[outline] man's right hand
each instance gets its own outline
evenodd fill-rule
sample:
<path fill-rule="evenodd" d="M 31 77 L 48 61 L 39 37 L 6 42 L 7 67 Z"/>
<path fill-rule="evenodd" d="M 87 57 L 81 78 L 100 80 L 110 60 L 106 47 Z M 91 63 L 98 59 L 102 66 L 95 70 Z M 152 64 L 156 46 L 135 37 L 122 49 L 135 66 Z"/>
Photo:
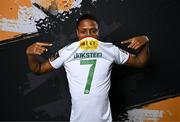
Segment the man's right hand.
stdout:
<path fill-rule="evenodd" d="M 27 47 L 26 52 L 26 54 L 31 55 L 39 55 L 43 54 L 43 53 L 48 51 L 47 47 L 49 47 L 53 45 L 51 43 L 37 42 Z"/>

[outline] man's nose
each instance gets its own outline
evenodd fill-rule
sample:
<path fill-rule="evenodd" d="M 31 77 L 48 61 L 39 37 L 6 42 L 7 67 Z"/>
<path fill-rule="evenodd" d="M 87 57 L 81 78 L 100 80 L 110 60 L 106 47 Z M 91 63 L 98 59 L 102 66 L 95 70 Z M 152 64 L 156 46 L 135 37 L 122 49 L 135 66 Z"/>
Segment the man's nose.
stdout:
<path fill-rule="evenodd" d="M 91 36 L 92 34 L 90 30 L 87 31 L 87 36 Z"/>
<path fill-rule="evenodd" d="M 90 36 L 91 35 L 90 31 L 87 31 L 87 36 Z"/>

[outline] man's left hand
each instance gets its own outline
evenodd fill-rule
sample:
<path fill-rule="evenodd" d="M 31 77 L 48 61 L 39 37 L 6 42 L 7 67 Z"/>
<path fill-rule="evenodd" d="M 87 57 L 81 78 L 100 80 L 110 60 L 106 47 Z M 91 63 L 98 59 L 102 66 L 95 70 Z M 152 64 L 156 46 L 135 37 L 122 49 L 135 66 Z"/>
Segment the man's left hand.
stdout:
<path fill-rule="evenodd" d="M 136 50 L 137 49 L 148 43 L 149 41 L 148 37 L 143 35 L 144 36 L 137 36 L 127 40 L 121 42 L 121 44 L 128 44 L 128 48 L 131 48 Z"/>

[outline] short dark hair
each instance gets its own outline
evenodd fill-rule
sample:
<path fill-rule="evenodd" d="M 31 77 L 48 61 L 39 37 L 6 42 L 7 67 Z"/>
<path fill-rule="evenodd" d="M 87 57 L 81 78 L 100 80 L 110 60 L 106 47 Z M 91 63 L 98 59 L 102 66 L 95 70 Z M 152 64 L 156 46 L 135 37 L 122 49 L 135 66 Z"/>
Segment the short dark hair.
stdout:
<path fill-rule="evenodd" d="M 84 19 L 89 19 L 95 21 L 98 25 L 99 28 L 99 23 L 98 19 L 94 16 L 90 14 L 84 14 L 82 15 L 81 15 L 76 23 L 76 29 L 78 29 L 78 27 L 81 21 L 86 20 Z"/>

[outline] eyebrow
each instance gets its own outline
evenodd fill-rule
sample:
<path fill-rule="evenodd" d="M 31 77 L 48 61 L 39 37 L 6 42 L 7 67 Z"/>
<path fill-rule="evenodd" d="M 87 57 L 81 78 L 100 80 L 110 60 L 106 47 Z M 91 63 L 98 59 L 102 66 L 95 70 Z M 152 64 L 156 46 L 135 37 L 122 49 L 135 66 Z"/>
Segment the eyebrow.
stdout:
<path fill-rule="evenodd" d="M 81 29 L 97 29 L 99 28 L 93 27 L 78 27 Z"/>

